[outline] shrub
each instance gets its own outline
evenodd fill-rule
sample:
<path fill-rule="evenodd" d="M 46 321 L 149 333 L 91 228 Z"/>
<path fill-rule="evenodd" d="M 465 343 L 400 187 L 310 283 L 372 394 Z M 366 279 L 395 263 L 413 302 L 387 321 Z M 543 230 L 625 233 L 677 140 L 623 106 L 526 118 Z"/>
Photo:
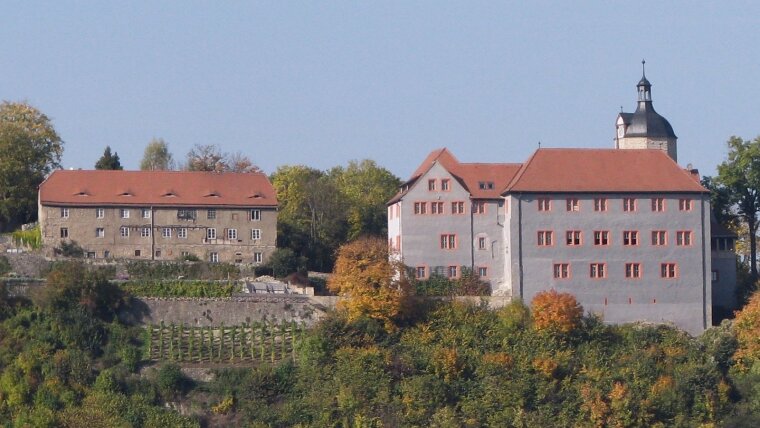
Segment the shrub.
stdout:
<path fill-rule="evenodd" d="M 4 256 L 0 255 L 0 276 L 4 275 L 10 272 L 12 268 L 11 267 L 9 260 Z"/>
<path fill-rule="evenodd" d="M 572 294 L 566 293 L 559 293 L 555 290 L 549 290 L 538 293 L 534 298 L 531 305 L 533 317 L 533 324 L 535 329 L 540 331 L 544 330 L 554 333 L 568 333 L 574 330 L 579 326 L 582 319 L 583 309 Z"/>
<path fill-rule="evenodd" d="M 60 246 L 55 248 L 54 249 L 54 254 L 58 256 L 76 258 L 80 258 L 84 256 L 84 250 L 77 242 L 72 240 L 73 241 L 61 241 Z"/>
<path fill-rule="evenodd" d="M 33 228 L 28 230 L 17 230 L 12 233 L 12 240 L 15 246 L 22 246 L 33 249 L 39 249 L 41 246 L 41 234 L 40 229 L 38 225 Z"/>

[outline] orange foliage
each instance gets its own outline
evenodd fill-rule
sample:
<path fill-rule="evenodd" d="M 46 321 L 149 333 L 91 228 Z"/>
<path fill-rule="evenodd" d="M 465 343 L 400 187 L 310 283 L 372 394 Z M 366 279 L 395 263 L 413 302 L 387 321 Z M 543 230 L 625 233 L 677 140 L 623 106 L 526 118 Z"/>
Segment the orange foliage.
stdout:
<path fill-rule="evenodd" d="M 734 357 L 738 363 L 739 368 L 748 369 L 755 362 L 760 361 L 760 292 L 755 292 L 751 297 L 746 305 L 742 310 L 737 312 L 733 325 L 733 329 L 736 335 L 739 345 Z"/>
<path fill-rule="evenodd" d="M 569 333 L 579 326 L 583 313 L 583 308 L 576 300 L 573 295 L 566 293 L 559 293 L 554 290 L 539 292 L 534 298 L 531 305 L 534 327 L 537 330 L 546 330 L 557 333 Z"/>
<path fill-rule="evenodd" d="M 386 242 L 381 238 L 363 237 L 339 247 L 333 274 L 328 282 L 328 288 L 344 298 L 339 305 L 346 310 L 350 321 L 365 316 L 379 320 L 384 323 L 386 330 L 392 330 L 396 328 L 393 322 L 401 313 L 408 295 L 409 283 L 405 278 L 403 269 L 399 269 L 390 261 Z"/>

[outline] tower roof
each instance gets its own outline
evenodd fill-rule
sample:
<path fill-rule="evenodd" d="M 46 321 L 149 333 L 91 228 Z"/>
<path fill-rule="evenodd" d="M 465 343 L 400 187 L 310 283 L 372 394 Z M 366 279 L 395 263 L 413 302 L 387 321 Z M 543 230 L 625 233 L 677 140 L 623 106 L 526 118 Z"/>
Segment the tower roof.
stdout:
<path fill-rule="evenodd" d="M 639 97 L 636 111 L 628 117 L 624 117 L 624 122 L 628 125 L 625 135 L 627 137 L 640 137 L 661 138 L 676 139 L 677 138 L 670 123 L 662 116 L 656 112 L 652 104 L 651 91 L 651 84 L 645 76 L 645 61 L 642 60 L 642 77 L 637 85 Z"/>

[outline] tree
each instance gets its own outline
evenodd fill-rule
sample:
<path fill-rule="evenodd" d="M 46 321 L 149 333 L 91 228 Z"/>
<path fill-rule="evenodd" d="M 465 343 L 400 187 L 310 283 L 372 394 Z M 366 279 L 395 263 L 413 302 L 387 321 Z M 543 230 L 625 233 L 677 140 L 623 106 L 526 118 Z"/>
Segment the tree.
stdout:
<path fill-rule="evenodd" d="M 174 162 L 172 154 L 169 152 L 168 145 L 162 138 L 153 138 L 146 147 L 140 165 L 140 170 L 170 170 L 174 169 Z"/>
<path fill-rule="evenodd" d="M 334 271 L 328 282 L 328 289 L 345 298 L 339 305 L 346 310 L 350 322 L 364 316 L 382 321 L 388 331 L 395 329 L 394 321 L 401 315 L 409 297 L 410 284 L 406 277 L 405 269 L 401 268 L 390 261 L 387 245 L 384 239 L 375 237 L 364 237 L 343 245 L 339 248 Z"/>
<path fill-rule="evenodd" d="M 386 203 L 397 191 L 402 181 L 386 169 L 378 166 L 374 161 L 366 159 L 359 162 L 351 160 L 346 168 L 338 167 L 331 170 L 330 174 L 334 181 L 336 186 L 347 202 L 348 240 L 352 240 L 362 235 L 386 236 L 387 230 Z"/>
<path fill-rule="evenodd" d="M 33 107 L 25 103 L 16 103 L 5 101 L 0 104 L 0 231 L 35 220 L 37 216 L 37 190 L 39 185 L 52 170 L 59 168 L 64 143 L 54 129 L 49 118 Z"/>
<path fill-rule="evenodd" d="M 118 151 L 112 155 L 111 151 L 110 146 L 107 146 L 103 154 L 100 159 L 95 163 L 95 169 L 100 170 L 124 170 L 119 160 Z"/>
<path fill-rule="evenodd" d="M 186 169 L 189 171 L 207 171 L 222 172 L 228 170 L 228 165 L 225 159 L 225 155 L 221 151 L 218 146 L 212 145 L 201 145 L 197 144 L 187 153 L 187 160 Z"/>
<path fill-rule="evenodd" d="M 742 310 L 737 312 L 732 327 L 735 333 L 738 344 L 738 348 L 734 356 L 738 363 L 740 368 L 746 369 L 750 368 L 753 364 L 760 362 L 760 292 L 755 292 L 751 297 L 746 305 Z"/>
<path fill-rule="evenodd" d="M 234 153 L 227 156 L 227 163 L 229 171 L 234 172 L 244 173 L 261 172 L 258 166 L 254 165 L 250 158 L 238 151 Z"/>
<path fill-rule="evenodd" d="M 543 330 L 555 333 L 568 333 L 579 327 L 583 313 L 583 309 L 572 294 L 566 293 L 559 293 L 554 289 L 537 293 L 532 302 L 531 307 L 533 318 L 534 328 L 539 331 Z"/>
<path fill-rule="evenodd" d="M 751 141 L 746 141 L 741 138 L 732 136 L 727 143 L 729 150 L 728 159 L 718 166 L 717 182 L 727 190 L 728 198 L 739 218 L 747 225 L 750 245 L 750 271 L 753 282 L 758 279 L 757 260 L 757 242 L 758 214 L 760 207 L 760 136 Z"/>

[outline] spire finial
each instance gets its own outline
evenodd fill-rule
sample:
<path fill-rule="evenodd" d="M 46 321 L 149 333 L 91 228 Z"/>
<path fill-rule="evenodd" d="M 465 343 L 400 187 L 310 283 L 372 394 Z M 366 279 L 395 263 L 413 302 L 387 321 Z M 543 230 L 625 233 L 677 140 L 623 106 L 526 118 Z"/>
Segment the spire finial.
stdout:
<path fill-rule="evenodd" d="M 645 61 L 643 58 L 641 62 L 642 64 L 642 76 L 646 77 L 645 76 Z"/>

